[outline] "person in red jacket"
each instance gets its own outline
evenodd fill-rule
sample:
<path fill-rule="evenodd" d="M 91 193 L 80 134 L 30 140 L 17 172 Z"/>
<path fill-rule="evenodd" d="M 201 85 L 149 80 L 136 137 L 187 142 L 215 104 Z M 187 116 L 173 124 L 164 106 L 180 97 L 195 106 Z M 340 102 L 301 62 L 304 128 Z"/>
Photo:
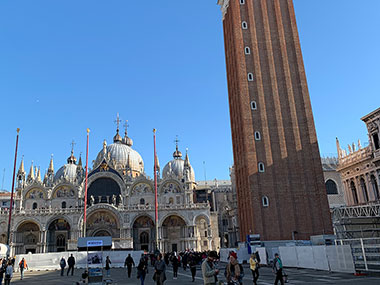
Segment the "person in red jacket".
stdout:
<path fill-rule="evenodd" d="M 28 269 L 28 266 L 25 259 L 23 257 L 22 259 L 19 263 L 19 265 L 21 277 L 20 279 L 22 280 L 24 276 L 24 269 Z"/>

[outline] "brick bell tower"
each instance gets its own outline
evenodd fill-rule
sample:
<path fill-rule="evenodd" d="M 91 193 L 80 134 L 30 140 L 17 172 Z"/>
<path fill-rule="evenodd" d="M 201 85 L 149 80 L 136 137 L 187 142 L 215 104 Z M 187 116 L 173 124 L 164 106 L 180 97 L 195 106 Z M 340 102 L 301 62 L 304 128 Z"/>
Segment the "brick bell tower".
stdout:
<path fill-rule="evenodd" d="M 245 240 L 247 234 L 260 234 L 262 240 L 274 240 L 309 239 L 311 235 L 332 234 L 331 220 L 313 117 L 292 0 L 218 0 L 223 16 L 223 23 L 231 124 L 241 240 Z"/>

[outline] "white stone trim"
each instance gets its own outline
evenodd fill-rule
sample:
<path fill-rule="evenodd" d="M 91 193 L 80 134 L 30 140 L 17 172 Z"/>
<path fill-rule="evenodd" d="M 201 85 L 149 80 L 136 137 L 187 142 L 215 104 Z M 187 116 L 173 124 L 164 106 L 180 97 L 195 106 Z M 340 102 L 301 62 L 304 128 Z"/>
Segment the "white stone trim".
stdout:
<path fill-rule="evenodd" d="M 217 4 L 221 6 L 221 8 L 223 19 L 224 20 L 225 15 L 229 6 L 230 0 L 218 0 L 218 3 Z"/>

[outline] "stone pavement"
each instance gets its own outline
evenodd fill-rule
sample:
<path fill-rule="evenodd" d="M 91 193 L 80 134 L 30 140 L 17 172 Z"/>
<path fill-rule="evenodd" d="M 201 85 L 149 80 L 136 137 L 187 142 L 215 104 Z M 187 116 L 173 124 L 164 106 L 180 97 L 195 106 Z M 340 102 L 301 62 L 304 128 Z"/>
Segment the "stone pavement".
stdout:
<path fill-rule="evenodd" d="M 286 269 L 289 279 L 289 284 L 305 284 L 309 285 L 320 284 L 342 284 L 349 285 L 380 284 L 380 277 L 372 276 L 355 276 L 352 274 L 330 273 L 324 271 L 320 271 L 300 269 Z M 60 276 L 60 271 L 25 271 L 24 280 L 20 280 L 20 274 L 16 272 L 13 278 L 11 284 L 38 285 L 70 285 L 75 284 L 83 270 L 76 269 L 74 276 Z M 179 284 L 183 285 L 196 284 L 203 284 L 200 268 L 199 266 L 197 272 L 196 282 L 191 282 L 191 275 L 189 270 L 185 271 L 180 268 L 178 275 L 178 279 L 173 279 L 172 269 L 170 266 L 167 271 L 167 280 L 164 285 L 172 285 Z M 139 285 L 140 283 L 136 278 L 136 272 L 134 269 L 130 279 L 127 278 L 125 269 L 111 269 L 111 278 L 115 281 L 114 285 L 131 284 Z M 270 268 L 261 268 L 260 271 L 259 285 L 268 285 L 274 283 L 274 276 Z M 245 266 L 244 270 L 245 274 L 243 285 L 253 284 L 249 268 Z M 153 268 L 150 267 L 145 284 L 148 285 L 154 285 L 152 278 Z M 223 272 L 220 280 L 224 280 Z"/>

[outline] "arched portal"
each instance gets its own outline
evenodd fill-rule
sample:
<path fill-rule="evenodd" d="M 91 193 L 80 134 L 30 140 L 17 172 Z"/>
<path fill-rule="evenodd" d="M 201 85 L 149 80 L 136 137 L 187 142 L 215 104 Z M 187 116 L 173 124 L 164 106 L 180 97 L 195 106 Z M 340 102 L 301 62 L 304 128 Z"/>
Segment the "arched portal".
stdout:
<path fill-rule="evenodd" d="M 90 205 L 92 200 L 95 204 L 100 203 L 104 203 L 117 205 L 121 202 L 120 199 L 121 190 L 119 185 L 114 179 L 101 177 L 92 182 L 88 189 L 87 194 L 87 200 Z"/>
<path fill-rule="evenodd" d="M 209 244 L 210 232 L 209 226 L 204 216 L 198 216 L 195 221 L 196 227 L 197 247 L 198 252 L 199 251 L 205 251 L 210 250 Z"/>
<path fill-rule="evenodd" d="M 146 216 L 142 216 L 138 218 L 134 221 L 133 228 L 133 246 L 134 250 L 143 250 L 150 251 L 154 250 L 155 246 L 155 229 L 153 220 L 150 217 Z"/>
<path fill-rule="evenodd" d="M 16 246 L 16 254 L 25 254 L 29 252 L 33 253 L 37 253 L 39 252 L 39 248 L 38 244 L 40 243 L 40 228 L 35 222 L 29 221 L 27 221 L 18 226 L 17 231 L 15 237 L 15 242 L 16 244 L 20 244 L 22 246 Z"/>
<path fill-rule="evenodd" d="M 48 227 L 47 241 L 48 245 L 48 252 L 59 252 L 66 251 L 67 249 L 67 242 L 70 238 L 70 229 L 71 229 L 70 225 L 65 219 L 61 218 L 60 219 L 56 219 L 51 222 Z"/>
<path fill-rule="evenodd" d="M 110 236 L 113 238 L 120 238 L 120 229 L 118 220 L 116 216 L 109 210 L 102 209 L 94 212 L 89 215 L 87 219 L 87 229 L 86 227 L 87 236 Z"/>
<path fill-rule="evenodd" d="M 173 251 L 182 251 L 186 250 L 185 237 L 186 237 L 185 233 L 186 229 L 186 222 L 180 217 L 175 215 L 171 215 L 165 219 L 162 225 L 162 236 L 164 243 L 164 252 Z"/>

